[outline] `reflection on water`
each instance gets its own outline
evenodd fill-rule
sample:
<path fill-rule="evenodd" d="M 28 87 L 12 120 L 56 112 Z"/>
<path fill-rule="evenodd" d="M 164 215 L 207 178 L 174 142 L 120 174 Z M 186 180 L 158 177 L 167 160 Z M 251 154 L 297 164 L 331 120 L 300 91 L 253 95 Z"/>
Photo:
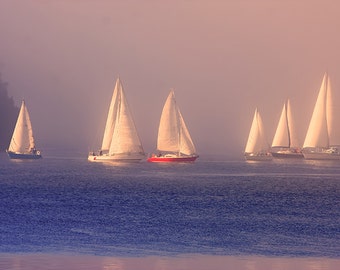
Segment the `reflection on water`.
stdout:
<path fill-rule="evenodd" d="M 193 269 L 198 270 L 223 270 L 227 269 L 238 270 L 291 270 L 295 269 L 304 270 L 335 270 L 339 269 L 340 259 L 320 258 L 309 257 L 303 258 L 273 257 L 241 256 L 221 256 L 199 255 L 185 255 L 174 257 L 160 257 L 156 256 L 144 257 L 113 257 L 95 256 L 73 255 L 24 254 L 0 254 L 0 269 L 17 270 L 55 270 L 59 269 L 80 270 L 94 269 L 103 270 L 185 270 L 189 270 Z"/>
<path fill-rule="evenodd" d="M 28 162 L 11 162 L 5 154 L 0 154 L 0 269 L 161 269 L 292 269 L 338 269 L 340 258 L 339 231 L 340 217 L 340 168 L 338 164 L 306 161 L 275 161 L 268 163 L 252 163 L 228 161 L 213 162 L 200 160 L 194 164 L 162 164 L 142 162 L 134 164 L 127 163 L 118 165 L 88 162 L 86 158 L 66 157 L 61 158 L 44 156 L 43 160 Z M 202 255 L 186 255 L 182 254 L 206 254 Z"/>

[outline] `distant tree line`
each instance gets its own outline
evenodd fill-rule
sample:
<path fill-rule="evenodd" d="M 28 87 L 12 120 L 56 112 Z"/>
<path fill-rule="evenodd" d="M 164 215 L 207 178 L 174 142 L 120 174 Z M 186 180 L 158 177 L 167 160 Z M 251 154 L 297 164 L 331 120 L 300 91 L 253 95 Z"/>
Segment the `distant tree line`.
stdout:
<path fill-rule="evenodd" d="M 8 148 L 11 138 L 16 122 L 17 117 L 19 112 L 19 108 L 15 106 L 13 98 L 8 96 L 8 90 L 7 92 L 8 83 L 2 81 L 1 74 L 0 75 L 0 151 L 3 151 Z"/>

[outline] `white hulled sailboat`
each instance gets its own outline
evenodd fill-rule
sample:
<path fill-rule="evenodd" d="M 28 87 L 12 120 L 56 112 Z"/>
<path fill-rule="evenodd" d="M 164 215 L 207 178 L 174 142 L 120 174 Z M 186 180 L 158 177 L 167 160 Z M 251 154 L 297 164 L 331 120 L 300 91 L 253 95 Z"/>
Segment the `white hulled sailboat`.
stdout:
<path fill-rule="evenodd" d="M 247 161 L 248 160 L 271 160 L 272 156 L 269 151 L 270 148 L 265 136 L 265 134 L 262 119 L 257 109 L 256 108 L 252 123 L 246 146 L 244 155 Z"/>
<path fill-rule="evenodd" d="M 145 157 L 145 154 L 134 123 L 131 112 L 130 112 L 120 79 L 118 77 L 113 94 L 110 105 L 105 129 L 101 148 L 98 153 L 90 152 L 88 159 L 90 161 L 139 161 Z"/>
<path fill-rule="evenodd" d="M 40 151 L 36 150 L 35 146 L 35 142 L 33 134 L 32 126 L 29 114 L 26 106 L 23 100 L 22 103 L 16 124 L 7 153 L 11 159 L 38 159 L 42 157 Z"/>
<path fill-rule="evenodd" d="M 195 161 L 198 157 L 196 150 L 181 113 L 176 103 L 174 92 L 175 91 L 171 90 L 164 105 L 160 121 L 158 133 L 157 148 L 158 153 L 151 156 L 148 160 L 150 162 L 189 162 Z"/>
<path fill-rule="evenodd" d="M 303 154 L 306 159 L 335 159 L 340 160 L 340 154 L 339 150 L 340 144 L 340 139 L 338 127 L 334 122 L 335 109 L 332 98 L 332 92 L 330 79 L 327 73 L 324 76 L 309 126 L 303 146 Z"/>
<path fill-rule="evenodd" d="M 273 139 L 271 152 L 273 157 L 286 158 L 296 157 L 299 158 L 303 158 L 303 155 L 299 146 L 298 141 L 295 130 L 295 126 L 292 115 L 290 102 L 289 99 L 284 104 L 275 134 Z"/>

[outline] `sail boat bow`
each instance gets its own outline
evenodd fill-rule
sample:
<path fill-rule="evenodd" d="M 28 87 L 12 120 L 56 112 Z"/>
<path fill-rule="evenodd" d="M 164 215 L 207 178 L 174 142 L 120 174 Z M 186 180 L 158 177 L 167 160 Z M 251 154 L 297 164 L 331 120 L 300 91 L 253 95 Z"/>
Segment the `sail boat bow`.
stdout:
<path fill-rule="evenodd" d="M 40 151 L 36 149 L 32 126 L 28 110 L 24 101 L 23 100 L 21 106 L 17 120 L 11 140 L 7 153 L 10 159 L 40 159 L 42 156 Z"/>
<path fill-rule="evenodd" d="M 154 154 L 147 160 L 150 162 L 191 162 L 195 161 L 199 157 L 196 153 L 196 149 L 192 140 L 188 129 L 185 123 L 182 115 L 176 103 L 175 95 L 173 90 L 171 90 L 168 96 L 162 111 L 158 132 L 157 147 L 158 154 Z"/>
<path fill-rule="evenodd" d="M 120 79 L 118 78 L 116 82 L 111 101 L 108 114 L 101 148 L 98 153 L 90 152 L 88 158 L 89 161 L 139 161 L 145 157 L 145 154 L 134 123 L 125 95 Z"/>

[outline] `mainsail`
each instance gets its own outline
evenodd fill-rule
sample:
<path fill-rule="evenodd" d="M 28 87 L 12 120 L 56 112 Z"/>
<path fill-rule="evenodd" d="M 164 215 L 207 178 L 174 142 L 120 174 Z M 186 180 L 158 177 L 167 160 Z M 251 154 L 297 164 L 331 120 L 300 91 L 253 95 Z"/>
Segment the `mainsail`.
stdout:
<path fill-rule="evenodd" d="M 35 149 L 35 144 L 34 140 L 32 127 L 30 117 L 26 106 L 24 101 L 22 101 L 22 103 L 19 114 L 16 124 L 8 150 L 15 153 L 27 153 L 31 151 L 33 149 Z"/>
<path fill-rule="evenodd" d="M 295 126 L 292 114 L 290 102 L 288 99 L 287 101 L 283 106 L 283 107 L 278 125 L 273 139 L 272 146 L 272 147 L 291 148 L 297 148 L 300 146 L 299 145 L 295 130 Z"/>
<path fill-rule="evenodd" d="M 128 153 L 132 153 L 145 154 L 140 140 L 133 120 L 132 115 L 129 109 L 125 95 L 122 87 L 120 85 L 117 95 L 117 109 L 115 122 L 114 127 L 114 131 L 112 135 L 112 139 L 109 151 L 109 155 Z"/>
<path fill-rule="evenodd" d="M 265 136 L 263 124 L 260 114 L 256 108 L 252 123 L 245 150 L 245 153 L 257 153 L 262 152 L 268 150 L 269 147 Z"/>
<path fill-rule="evenodd" d="M 104 151 L 108 151 L 110 148 L 111 143 L 116 121 L 115 120 L 117 116 L 118 108 L 118 104 L 117 97 L 118 93 L 122 91 L 122 87 L 119 77 L 116 81 L 115 87 L 113 93 L 110 105 L 107 119 L 103 138 L 101 150 Z"/>
<path fill-rule="evenodd" d="M 334 116 L 335 110 L 332 99 L 332 90 L 329 76 L 325 74 L 322 82 L 316 103 L 314 109 L 307 133 L 304 143 L 303 148 L 328 148 L 335 145 L 340 145 L 339 137 L 336 133 L 336 129 L 334 123 Z"/>
<path fill-rule="evenodd" d="M 126 154 L 130 155 L 133 154 L 144 155 L 144 151 L 135 126 L 125 95 L 120 79 L 118 77 L 115 87 L 111 101 L 104 133 L 101 150 L 103 152 L 108 152 L 109 156 L 112 156 L 118 154 Z"/>
<path fill-rule="evenodd" d="M 163 152 L 170 152 L 187 155 L 192 155 L 196 153 L 196 150 L 179 108 L 176 103 L 174 92 L 175 91 L 171 90 L 164 105 L 161 117 L 160 122 L 158 133 L 157 150 Z"/>

